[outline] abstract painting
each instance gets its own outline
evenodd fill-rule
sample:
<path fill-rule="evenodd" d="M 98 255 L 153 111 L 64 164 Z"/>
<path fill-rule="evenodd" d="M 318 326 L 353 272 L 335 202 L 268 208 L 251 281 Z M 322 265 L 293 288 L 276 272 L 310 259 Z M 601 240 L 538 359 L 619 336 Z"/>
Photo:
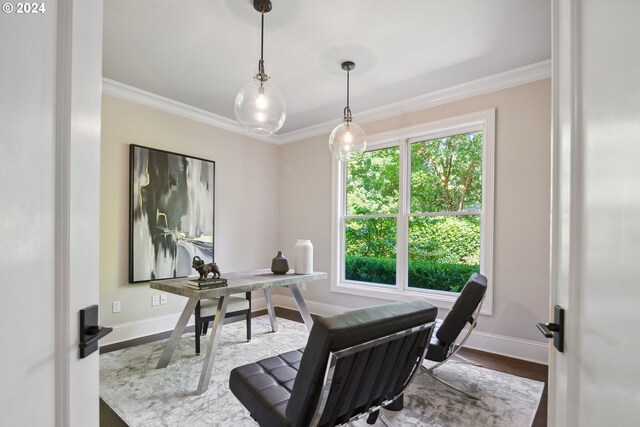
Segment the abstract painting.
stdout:
<path fill-rule="evenodd" d="M 130 229 L 129 252 L 129 283 L 135 283 L 168 278 L 183 277 L 194 274 L 191 264 L 193 256 L 198 256 L 207 263 L 213 262 L 214 253 L 214 184 L 215 162 L 207 160 L 131 144 L 130 149 Z"/>

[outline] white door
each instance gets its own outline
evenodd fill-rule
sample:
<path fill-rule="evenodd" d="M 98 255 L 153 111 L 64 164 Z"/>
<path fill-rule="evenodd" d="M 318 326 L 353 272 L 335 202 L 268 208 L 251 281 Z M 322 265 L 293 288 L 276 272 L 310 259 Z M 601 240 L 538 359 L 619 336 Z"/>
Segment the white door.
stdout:
<path fill-rule="evenodd" d="M 551 304 L 566 308 L 565 352 L 559 353 L 551 346 L 549 396 L 549 425 L 558 427 L 571 426 L 636 426 L 640 417 L 640 365 L 637 361 L 640 344 L 637 333 L 640 324 L 640 104 L 640 0 L 554 0 L 553 69 L 553 126 Z"/>
<path fill-rule="evenodd" d="M 98 303 L 100 120 L 102 36 L 102 2 L 98 0 L 48 0 L 34 12 L 31 3 L 6 2 L 0 17 L 0 141 L 2 163 L 0 167 L 0 266 L 2 294 L 0 314 L 0 336 L 2 340 L 0 360 L 0 426 L 36 425 L 41 426 L 97 426 L 99 417 L 98 394 L 98 353 L 79 360 L 79 309 Z"/>

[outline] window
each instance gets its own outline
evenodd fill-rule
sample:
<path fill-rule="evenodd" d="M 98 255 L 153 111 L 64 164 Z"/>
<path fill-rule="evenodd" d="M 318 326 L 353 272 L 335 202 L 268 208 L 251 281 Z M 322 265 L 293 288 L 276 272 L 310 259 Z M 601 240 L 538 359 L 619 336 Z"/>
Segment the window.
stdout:
<path fill-rule="evenodd" d="M 479 271 L 491 278 L 492 269 L 494 109 L 369 137 L 368 151 L 359 158 L 346 164 L 334 163 L 334 244 L 334 266 L 333 291 L 393 299 L 404 299 L 422 296 L 443 307 L 449 307 L 472 272 Z M 491 283 L 483 312 L 491 312 Z"/>

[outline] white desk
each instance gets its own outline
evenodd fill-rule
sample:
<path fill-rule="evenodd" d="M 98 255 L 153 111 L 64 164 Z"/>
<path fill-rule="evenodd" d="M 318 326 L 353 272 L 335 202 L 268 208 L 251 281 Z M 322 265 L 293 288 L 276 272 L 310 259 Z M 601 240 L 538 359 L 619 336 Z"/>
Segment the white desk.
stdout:
<path fill-rule="evenodd" d="M 272 304 L 269 289 L 275 287 L 288 287 L 294 298 L 308 331 L 312 329 L 313 321 L 298 286 L 300 284 L 327 278 L 327 273 L 319 272 L 302 275 L 298 275 L 291 273 L 284 275 L 274 275 L 269 269 L 242 272 L 226 273 L 221 276 L 229 281 L 225 287 L 201 290 L 194 289 L 185 285 L 187 281 L 195 278 L 183 278 L 149 282 L 151 288 L 189 298 L 183 311 L 167 343 L 156 368 L 164 368 L 168 365 L 189 320 L 198 301 L 204 299 L 219 299 L 217 310 L 206 353 L 196 394 L 200 394 L 207 390 L 220 337 L 221 330 L 226 312 L 228 301 L 227 297 L 234 294 L 263 290 L 272 328 L 275 333 L 277 328 L 275 313 Z"/>

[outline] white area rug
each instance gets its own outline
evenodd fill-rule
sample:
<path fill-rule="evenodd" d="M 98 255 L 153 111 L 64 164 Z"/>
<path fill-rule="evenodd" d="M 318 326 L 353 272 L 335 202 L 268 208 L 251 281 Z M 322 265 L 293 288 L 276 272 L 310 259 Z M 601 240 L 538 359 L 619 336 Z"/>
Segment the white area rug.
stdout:
<path fill-rule="evenodd" d="M 130 427 L 169 426 L 258 426 L 228 388 L 229 373 L 235 367 L 305 346 L 308 335 L 303 324 L 278 318 L 279 332 L 271 333 L 267 315 L 253 319 L 251 343 L 245 342 L 245 322 L 237 322 L 224 326 L 209 388 L 203 395 L 195 395 L 208 337 L 203 338 L 201 356 L 195 356 L 194 334 L 184 334 L 168 367 L 164 369 L 154 369 L 163 350 L 165 341 L 160 341 L 100 355 L 100 396 Z M 543 383 L 461 363 L 448 363 L 437 370 L 439 376 L 481 397 L 481 401 L 474 401 L 438 383 L 423 373 L 416 377 L 405 395 L 405 409 L 399 412 L 385 411 L 386 416 L 394 426 L 505 426 L 514 427 L 531 425 L 543 391 Z M 368 426 L 363 419 L 354 425 Z"/>

